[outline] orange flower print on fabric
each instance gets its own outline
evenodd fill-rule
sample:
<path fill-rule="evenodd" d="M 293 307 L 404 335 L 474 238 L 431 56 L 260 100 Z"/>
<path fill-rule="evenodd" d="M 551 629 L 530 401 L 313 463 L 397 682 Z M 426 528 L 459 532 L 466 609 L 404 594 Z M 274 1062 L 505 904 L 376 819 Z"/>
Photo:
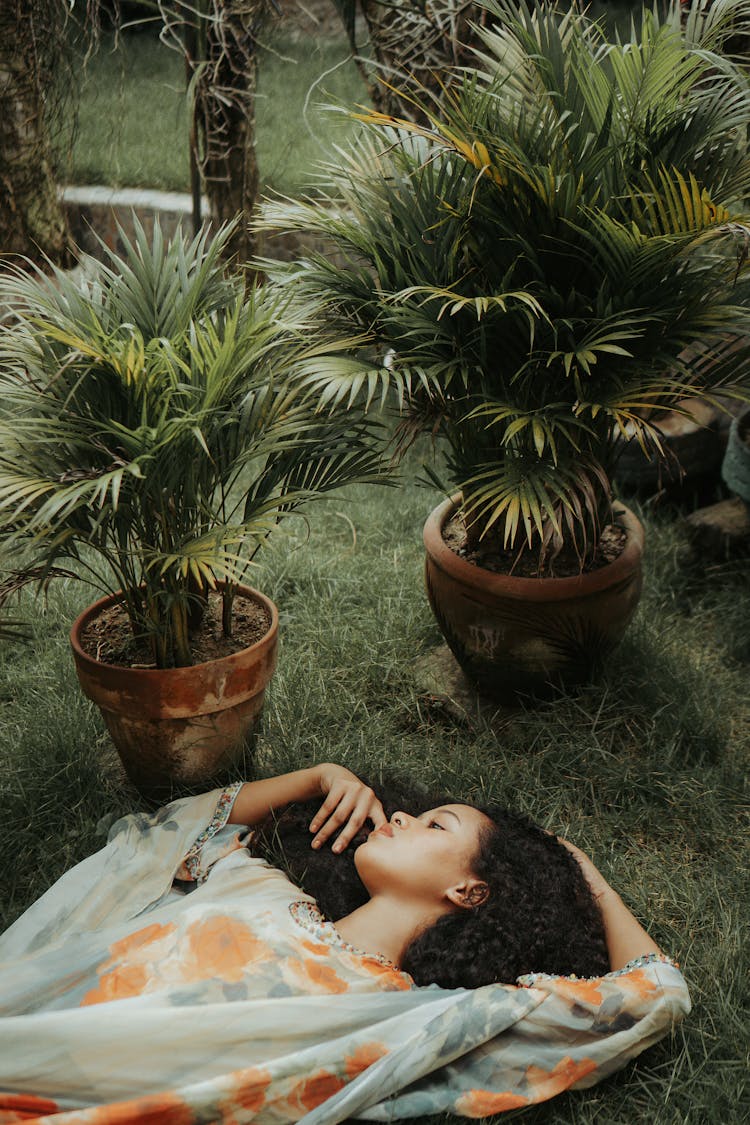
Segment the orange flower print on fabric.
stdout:
<path fill-rule="evenodd" d="M 456 1100 L 455 1107 L 457 1112 L 464 1116 L 475 1118 L 485 1117 L 523 1107 L 529 1104 L 529 1099 L 523 1096 L 509 1091 L 501 1092 L 494 1092 L 482 1089 L 473 1089 L 462 1095 Z"/>
<path fill-rule="evenodd" d="M 232 1073 L 232 1080 L 235 1087 L 234 1093 L 219 1103 L 220 1119 L 223 1125 L 239 1125 L 249 1120 L 249 1115 L 256 1115 L 263 1106 L 266 1098 L 266 1093 L 271 1082 L 271 1075 L 267 1069 L 256 1067 L 252 1067 Z"/>
<path fill-rule="evenodd" d="M 196 1118 L 192 1109 L 178 1096 L 170 1092 L 165 1092 L 133 1099 L 64 1113 L 61 1120 L 66 1123 L 75 1121 L 75 1125 L 145 1125 L 195 1125 Z"/>
<path fill-rule="evenodd" d="M 148 985 L 150 976 L 145 965 L 140 964 L 132 965 L 127 964 L 102 975 L 97 986 L 86 993 L 81 1001 L 80 1007 L 117 1000 L 142 995 Z"/>
<path fill-rule="evenodd" d="M 350 1055 L 345 1058 L 345 1071 L 348 1078 L 352 1079 L 372 1065 L 389 1052 L 388 1048 L 381 1042 L 369 1042 L 361 1045 Z"/>
<path fill-rule="evenodd" d="M 330 946 L 323 943 L 318 943 L 306 940 L 303 940 L 300 945 L 308 952 L 314 955 L 321 956 L 327 956 L 330 952 Z"/>
<path fill-rule="evenodd" d="M 180 974 L 183 980 L 189 982 L 217 978 L 228 983 L 236 983 L 241 981 L 246 971 L 273 959 L 273 951 L 253 933 L 248 926 L 227 915 L 216 915 L 192 924 L 186 932 L 187 943 Z"/>
<path fill-rule="evenodd" d="M 53 1100 L 30 1095 L 7 1094 L 0 1092 L 0 1125 L 14 1125 L 18 1122 L 28 1121 L 43 1116 L 58 1112 L 58 1105 Z"/>
<path fill-rule="evenodd" d="M 622 991 L 636 996 L 641 999 L 649 999 L 652 993 L 658 990 L 658 985 L 647 974 L 643 969 L 634 969 L 618 977 L 617 984 Z"/>
<path fill-rule="evenodd" d="M 344 1080 L 330 1071 L 321 1070 L 298 1082 L 291 1090 L 286 1100 L 296 1119 L 298 1115 L 295 1111 L 310 1112 L 339 1091 L 346 1084 Z"/>
<path fill-rule="evenodd" d="M 349 991 L 349 984 L 340 977 L 332 967 L 313 958 L 298 959 L 292 958 L 287 963 L 288 972 L 294 977 L 294 981 L 307 993 L 335 994 Z"/>
<path fill-rule="evenodd" d="M 141 960 L 140 955 L 163 938 L 175 931 L 174 923 L 163 925 L 154 922 L 112 944 L 109 949 L 111 959 L 101 968 L 107 968 L 119 962 L 126 961 Z"/>
<path fill-rule="evenodd" d="M 376 979 L 379 988 L 385 991 L 410 990 L 413 985 L 410 977 L 393 966 L 387 965 L 376 959 L 368 957 L 362 957 L 360 963 L 369 975 Z"/>
<path fill-rule="evenodd" d="M 86 993 L 80 1004 L 84 1006 L 141 995 L 148 984 L 151 977 L 148 967 L 159 958 L 163 950 L 159 948 L 164 939 L 170 937 L 175 929 L 174 924 L 163 925 L 154 923 L 112 944 L 109 949 L 110 957 L 97 970 L 100 979 L 97 986 Z"/>
<path fill-rule="evenodd" d="M 550 1071 L 534 1066 L 529 1066 L 526 1071 L 526 1079 L 530 1086 L 534 1088 L 535 1100 L 541 1101 L 569 1088 L 576 1082 L 588 1075 L 597 1068 L 597 1064 L 591 1058 L 583 1058 L 577 1061 L 569 1056 L 564 1056 Z"/>
<path fill-rule="evenodd" d="M 586 1005 L 597 1007 L 602 1003 L 603 997 L 601 990 L 602 984 L 601 978 L 574 980 L 563 978 L 559 978 L 554 980 L 553 993 L 577 1004 Z"/>

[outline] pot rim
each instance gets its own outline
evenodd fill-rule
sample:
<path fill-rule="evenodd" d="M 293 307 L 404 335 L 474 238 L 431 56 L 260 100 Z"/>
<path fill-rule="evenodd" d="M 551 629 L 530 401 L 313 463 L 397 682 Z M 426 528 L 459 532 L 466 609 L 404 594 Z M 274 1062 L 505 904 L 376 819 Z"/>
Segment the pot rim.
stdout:
<path fill-rule="evenodd" d="M 613 502 L 613 514 L 624 527 L 627 535 L 624 549 L 616 559 L 594 570 L 578 575 L 563 577 L 532 577 L 501 574 L 470 563 L 456 554 L 445 542 L 442 533 L 445 525 L 460 503 L 461 495 L 457 493 L 434 508 L 425 522 L 423 536 L 425 548 L 431 563 L 468 587 L 485 590 L 526 601 L 546 602 L 590 595 L 607 588 L 626 578 L 639 563 L 643 553 L 645 533 L 642 523 L 630 509 L 619 501 Z"/>
<path fill-rule="evenodd" d="M 253 587 L 238 585 L 236 589 L 237 593 L 263 605 L 270 612 L 271 621 L 266 633 L 257 641 L 226 656 L 182 667 L 161 669 L 157 668 L 134 668 L 128 665 L 113 664 L 97 660 L 84 650 L 79 639 L 85 626 L 106 608 L 124 600 L 121 592 L 104 596 L 88 606 L 78 615 L 70 629 L 69 638 L 76 662 L 85 667 L 100 669 L 111 669 L 121 675 L 125 673 L 145 683 L 149 678 L 162 677 L 176 681 L 201 669 L 212 668 L 219 672 L 223 667 L 228 669 L 247 654 L 269 646 L 273 643 L 278 632 L 278 610 L 275 604 L 269 597 Z"/>

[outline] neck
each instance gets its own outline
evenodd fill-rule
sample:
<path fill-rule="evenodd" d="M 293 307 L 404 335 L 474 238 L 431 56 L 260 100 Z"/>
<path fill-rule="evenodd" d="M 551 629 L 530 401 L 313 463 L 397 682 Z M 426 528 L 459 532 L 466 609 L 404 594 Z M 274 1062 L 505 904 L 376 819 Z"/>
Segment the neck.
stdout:
<path fill-rule="evenodd" d="M 376 895 L 366 903 L 335 923 L 336 930 L 347 943 L 364 952 L 382 956 L 397 966 L 401 965 L 406 949 L 418 933 L 435 922 L 443 913 L 439 910 L 426 914 L 424 907 L 383 895 Z"/>

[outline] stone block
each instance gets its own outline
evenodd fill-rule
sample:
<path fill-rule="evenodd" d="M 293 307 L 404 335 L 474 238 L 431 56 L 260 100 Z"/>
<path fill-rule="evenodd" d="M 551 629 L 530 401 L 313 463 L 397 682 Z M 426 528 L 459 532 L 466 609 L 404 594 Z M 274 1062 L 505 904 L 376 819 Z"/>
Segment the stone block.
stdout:
<path fill-rule="evenodd" d="M 739 558 L 750 558 L 750 508 L 737 496 L 695 511 L 683 521 L 690 546 L 695 557 L 701 561 L 724 562 Z"/>

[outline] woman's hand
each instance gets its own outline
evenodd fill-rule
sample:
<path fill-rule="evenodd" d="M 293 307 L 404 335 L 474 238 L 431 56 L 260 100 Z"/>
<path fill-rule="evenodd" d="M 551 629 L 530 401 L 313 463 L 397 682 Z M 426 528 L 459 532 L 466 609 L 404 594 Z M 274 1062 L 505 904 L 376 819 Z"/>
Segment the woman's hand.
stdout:
<path fill-rule="evenodd" d="M 346 768 L 332 763 L 324 763 L 316 768 L 319 774 L 320 793 L 325 799 L 310 825 L 310 832 L 315 833 L 311 847 L 318 849 L 341 827 L 341 831 L 332 847 L 333 852 L 339 853 L 344 850 L 366 822 L 370 819 L 375 830 L 387 821 L 382 805 L 372 790 Z"/>
<path fill-rule="evenodd" d="M 376 829 L 387 821 L 382 806 L 372 790 L 346 768 L 332 763 L 324 763 L 278 776 L 243 784 L 228 819 L 228 823 L 252 826 L 260 823 L 272 812 L 295 802 L 326 798 L 309 826 L 314 835 L 311 846 L 318 849 L 340 828 L 343 828 L 333 847 L 334 852 L 342 852 L 369 818 Z"/>

